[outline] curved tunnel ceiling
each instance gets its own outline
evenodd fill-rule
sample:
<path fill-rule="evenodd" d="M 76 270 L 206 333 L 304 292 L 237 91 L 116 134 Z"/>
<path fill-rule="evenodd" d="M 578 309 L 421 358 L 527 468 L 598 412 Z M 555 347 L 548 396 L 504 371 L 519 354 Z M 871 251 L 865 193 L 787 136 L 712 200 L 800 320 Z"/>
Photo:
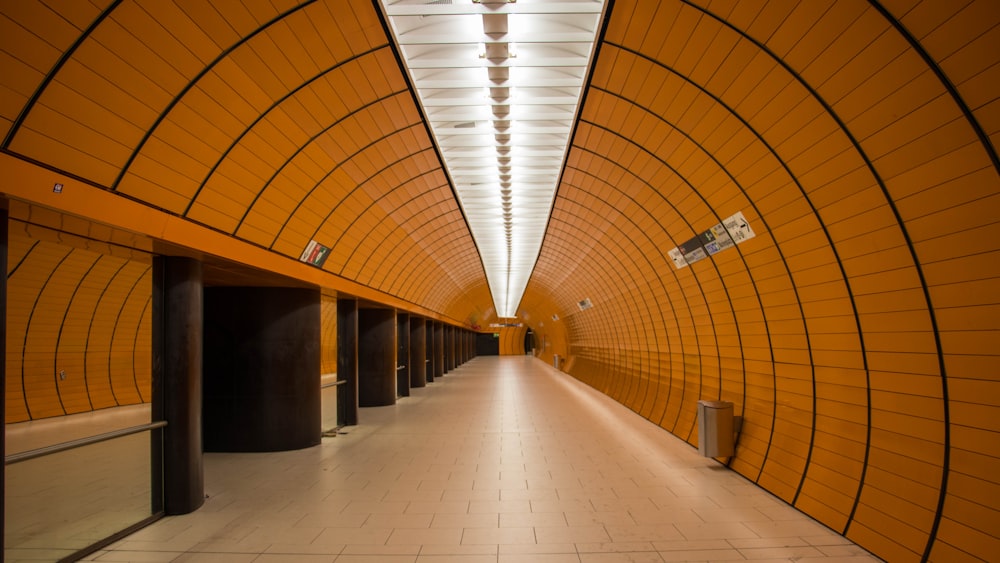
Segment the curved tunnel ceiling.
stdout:
<path fill-rule="evenodd" d="M 609 6 L 540 254 L 518 315 L 551 342 L 565 341 L 568 371 L 685 440 L 695 441 L 695 401 L 708 398 L 734 401 L 744 422 L 732 469 L 888 560 L 986 560 L 1000 548 L 1000 486 L 995 477 L 1000 457 L 1000 354 L 1000 161 L 997 157 L 1000 9 L 992 0 L 748 2 L 615 0 Z M 186 220 L 296 262 L 312 240 L 330 249 L 322 271 L 470 324 L 488 323 L 492 304 L 482 261 L 376 1 L 234 2 L 223 11 L 211 5 L 123 1 L 64 4 L 58 13 L 40 2 L 4 2 L 0 33 L 4 94 L 0 100 L 3 157 L 35 162 L 121 198 Z M 711 229 L 739 212 L 756 236 L 696 261 Z M 689 264 L 676 262 L 677 249 L 688 250 Z M 27 185 L 18 194 L 51 188 Z"/>

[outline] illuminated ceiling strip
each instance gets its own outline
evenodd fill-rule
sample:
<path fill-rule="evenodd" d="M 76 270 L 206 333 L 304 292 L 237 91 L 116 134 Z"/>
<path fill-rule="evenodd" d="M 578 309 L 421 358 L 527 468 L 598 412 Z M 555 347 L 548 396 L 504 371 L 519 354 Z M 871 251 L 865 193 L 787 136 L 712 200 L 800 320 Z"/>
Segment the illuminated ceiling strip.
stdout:
<path fill-rule="evenodd" d="M 541 246 L 592 54 L 604 1 L 516 0 L 383 0 L 384 9 L 456 191 L 482 259 L 498 318 L 515 317 Z"/>

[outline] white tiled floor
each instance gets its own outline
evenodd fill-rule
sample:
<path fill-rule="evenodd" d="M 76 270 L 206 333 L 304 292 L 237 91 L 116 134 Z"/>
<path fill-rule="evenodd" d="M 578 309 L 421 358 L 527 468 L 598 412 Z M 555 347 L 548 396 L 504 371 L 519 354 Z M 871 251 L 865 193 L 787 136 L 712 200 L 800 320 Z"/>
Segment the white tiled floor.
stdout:
<path fill-rule="evenodd" d="M 87 559 L 101 561 L 148 561 L 400 563 L 518 562 L 569 563 L 757 560 L 762 561 L 878 561 L 867 552 L 783 503 L 617 403 L 531 357 L 477 358 L 391 407 L 361 409 L 360 425 L 307 450 L 264 454 L 206 454 L 206 506 L 189 515 L 165 518 Z"/>

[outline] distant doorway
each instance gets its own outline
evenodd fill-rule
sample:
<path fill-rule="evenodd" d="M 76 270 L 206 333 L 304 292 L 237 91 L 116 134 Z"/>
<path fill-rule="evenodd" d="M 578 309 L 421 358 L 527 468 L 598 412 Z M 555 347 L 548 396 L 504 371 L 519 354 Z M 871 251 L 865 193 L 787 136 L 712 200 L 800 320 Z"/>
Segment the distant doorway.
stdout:
<path fill-rule="evenodd" d="M 532 330 L 528 329 L 525 335 L 524 340 L 524 349 L 526 355 L 534 355 L 535 343 L 535 336 Z"/>
<path fill-rule="evenodd" d="M 499 333 L 476 333 L 476 352 L 477 356 L 498 356 L 500 353 L 500 342 Z"/>

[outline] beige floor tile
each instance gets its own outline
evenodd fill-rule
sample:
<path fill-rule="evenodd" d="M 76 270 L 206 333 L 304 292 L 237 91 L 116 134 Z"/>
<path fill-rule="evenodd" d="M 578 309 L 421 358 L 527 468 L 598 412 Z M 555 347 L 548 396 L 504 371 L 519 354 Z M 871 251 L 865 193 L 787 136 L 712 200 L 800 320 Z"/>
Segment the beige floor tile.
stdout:
<path fill-rule="evenodd" d="M 499 549 L 499 545 L 490 545 L 484 544 L 482 545 L 425 545 L 421 546 L 420 556 L 427 556 L 436 555 L 447 556 L 470 556 L 490 556 L 495 561 Z"/>
<path fill-rule="evenodd" d="M 497 563 L 497 556 L 494 554 L 487 555 L 477 554 L 462 554 L 458 555 L 448 554 L 422 554 L 416 558 L 416 563 Z"/>
<path fill-rule="evenodd" d="M 554 526 L 556 527 L 568 525 L 565 514 L 558 512 L 546 512 L 542 513 L 503 513 L 499 515 L 499 527 Z"/>
<path fill-rule="evenodd" d="M 415 528 L 426 529 L 431 526 L 431 522 L 434 516 L 433 514 L 370 514 L 365 522 L 363 527 L 368 528 Z"/>
<path fill-rule="evenodd" d="M 697 524 L 705 522 L 694 510 L 679 507 L 672 509 L 668 508 L 647 510 L 632 510 L 628 512 L 634 521 L 639 524 L 669 524 L 685 522 Z"/>
<path fill-rule="evenodd" d="M 498 528 L 500 515 L 496 513 L 449 514 L 435 514 L 433 520 L 431 527 L 436 528 Z"/>
<path fill-rule="evenodd" d="M 662 563 L 663 559 L 655 552 L 646 552 L 618 552 L 596 553 L 580 553 L 580 559 L 581 563 Z"/>
<path fill-rule="evenodd" d="M 745 521 L 745 525 L 760 537 L 776 537 L 799 536 L 797 537 L 810 536 L 834 535 L 836 534 L 824 526 L 814 521 L 804 519 L 797 521 L 767 521 L 763 522 L 753 521 Z"/>
<path fill-rule="evenodd" d="M 739 522 L 726 522 L 698 523 L 681 522 L 673 524 L 685 538 L 690 540 L 699 539 L 730 539 L 753 538 L 759 537 L 746 524 Z"/>
<path fill-rule="evenodd" d="M 337 555 L 344 551 L 345 546 L 339 544 L 319 543 L 315 543 L 307 545 L 294 545 L 278 543 L 274 543 L 264 552 L 270 554 L 277 554 L 294 555 L 298 554 L 305 555 Z"/>
<path fill-rule="evenodd" d="M 418 546 L 429 545 L 452 545 L 456 546 L 461 544 L 463 536 L 463 528 L 457 528 L 402 529 L 397 527 L 387 541 L 387 545 L 414 545 Z"/>
<path fill-rule="evenodd" d="M 346 554 L 338 557 L 335 561 L 337 563 L 415 563 L 417 559 L 417 555 L 398 555 L 366 554 Z"/>
<path fill-rule="evenodd" d="M 671 524 L 641 525 L 637 524 L 624 526 L 608 525 L 604 527 L 613 542 L 645 542 L 666 541 L 683 538 L 680 532 Z"/>
<path fill-rule="evenodd" d="M 579 543 L 575 544 L 578 552 L 581 554 L 590 553 L 605 553 L 628 552 L 656 552 L 653 542 L 605 542 L 603 543 Z"/>
<path fill-rule="evenodd" d="M 555 527 L 535 526 L 535 533 L 538 544 L 555 543 L 599 543 L 612 541 L 604 526 L 561 526 Z"/>
<path fill-rule="evenodd" d="M 469 512 L 470 504 L 468 501 L 434 501 L 430 502 L 424 501 L 411 501 L 405 510 L 405 514 L 449 514 L 454 513 L 463 514 Z"/>
<path fill-rule="evenodd" d="M 565 517 L 568 525 L 573 526 L 605 525 L 622 526 L 632 525 L 636 522 L 628 512 L 621 511 L 619 512 L 576 512 L 566 513 Z"/>
<path fill-rule="evenodd" d="M 536 544 L 534 528 L 530 527 L 521 527 L 519 528 L 471 528 L 465 529 L 462 541 L 463 545 L 487 544 Z"/>
<path fill-rule="evenodd" d="M 669 551 L 691 551 L 714 550 L 720 550 L 729 549 L 735 547 L 732 542 L 725 539 L 708 539 L 698 540 L 676 539 L 675 540 L 657 541 L 651 543 L 656 551 L 664 552 Z"/>
<path fill-rule="evenodd" d="M 350 514 L 321 512 L 319 513 L 310 513 L 303 516 L 294 526 L 297 528 L 324 528 L 333 527 L 358 528 L 364 525 L 370 515 L 366 513 L 356 513 Z"/>
<path fill-rule="evenodd" d="M 529 488 L 523 489 L 501 489 L 500 494 L 501 500 L 508 501 L 524 500 L 529 501 L 554 500 L 559 499 L 558 494 L 555 488 Z"/>
<path fill-rule="evenodd" d="M 668 562 L 695 561 L 707 561 L 711 562 L 720 561 L 740 561 L 745 560 L 744 556 L 739 550 L 733 549 L 711 549 L 708 550 L 674 551 L 660 552 L 659 554 L 663 561 Z"/>
<path fill-rule="evenodd" d="M 797 546 L 793 547 L 746 548 L 738 549 L 743 558 L 751 560 L 782 559 L 788 559 L 794 561 L 810 558 L 823 557 L 824 555 L 821 551 L 814 547 L 804 546 Z"/>
<path fill-rule="evenodd" d="M 126 551 L 102 551 L 82 560 L 89 560 L 107 562 L 123 562 L 146 563 L 171 562 L 180 556 L 184 552 L 162 551 L 150 551 L 146 552 Z"/>
<path fill-rule="evenodd" d="M 426 490 L 394 489 L 388 491 L 382 500 L 389 501 L 406 501 L 411 502 L 415 501 L 428 502 L 434 502 L 439 501 L 443 495 L 443 491 L 437 490 Z"/>
<path fill-rule="evenodd" d="M 567 513 L 578 512 L 594 512 L 596 511 L 592 503 L 587 499 L 571 499 L 569 500 L 544 500 L 530 501 L 532 512 L 563 512 Z"/>
<path fill-rule="evenodd" d="M 325 528 L 317 538 L 314 543 L 318 545 L 327 544 L 336 544 L 349 546 L 354 545 L 384 545 L 389 536 L 394 531 L 390 528 Z"/>
<path fill-rule="evenodd" d="M 500 500 L 500 490 L 473 490 L 444 490 L 441 501 L 495 501 Z"/>
<path fill-rule="evenodd" d="M 580 558 L 578 554 L 574 553 L 544 554 L 541 553 L 537 554 L 499 554 L 498 563 L 580 563 Z"/>
<path fill-rule="evenodd" d="M 484 512 L 491 513 L 531 513 L 531 505 L 529 501 L 525 500 L 493 500 L 491 501 L 471 501 L 469 504 L 469 513 L 480 513 Z"/>
<path fill-rule="evenodd" d="M 416 544 L 372 545 L 355 544 L 345 546 L 340 555 L 360 555 L 399 556 L 410 555 L 414 556 L 419 554 L 421 546 Z"/>
<path fill-rule="evenodd" d="M 173 560 L 176 563 L 250 563 L 260 555 L 254 554 L 230 553 L 195 553 L 185 553 Z"/>
<path fill-rule="evenodd" d="M 254 563 L 333 563 L 337 557 L 336 555 L 318 555 L 296 554 L 272 554 L 268 553 L 259 555 L 254 561 Z"/>
<path fill-rule="evenodd" d="M 555 543 L 543 544 L 526 543 L 522 544 L 505 544 L 499 545 L 499 554 L 502 556 L 511 556 L 520 555 L 525 556 L 532 555 L 555 554 L 574 554 L 578 553 L 576 545 L 571 543 L 561 544 L 553 544 Z"/>
<path fill-rule="evenodd" d="M 343 514 L 403 514 L 408 504 L 406 501 L 382 501 L 356 500 L 349 503 L 342 511 Z"/>

